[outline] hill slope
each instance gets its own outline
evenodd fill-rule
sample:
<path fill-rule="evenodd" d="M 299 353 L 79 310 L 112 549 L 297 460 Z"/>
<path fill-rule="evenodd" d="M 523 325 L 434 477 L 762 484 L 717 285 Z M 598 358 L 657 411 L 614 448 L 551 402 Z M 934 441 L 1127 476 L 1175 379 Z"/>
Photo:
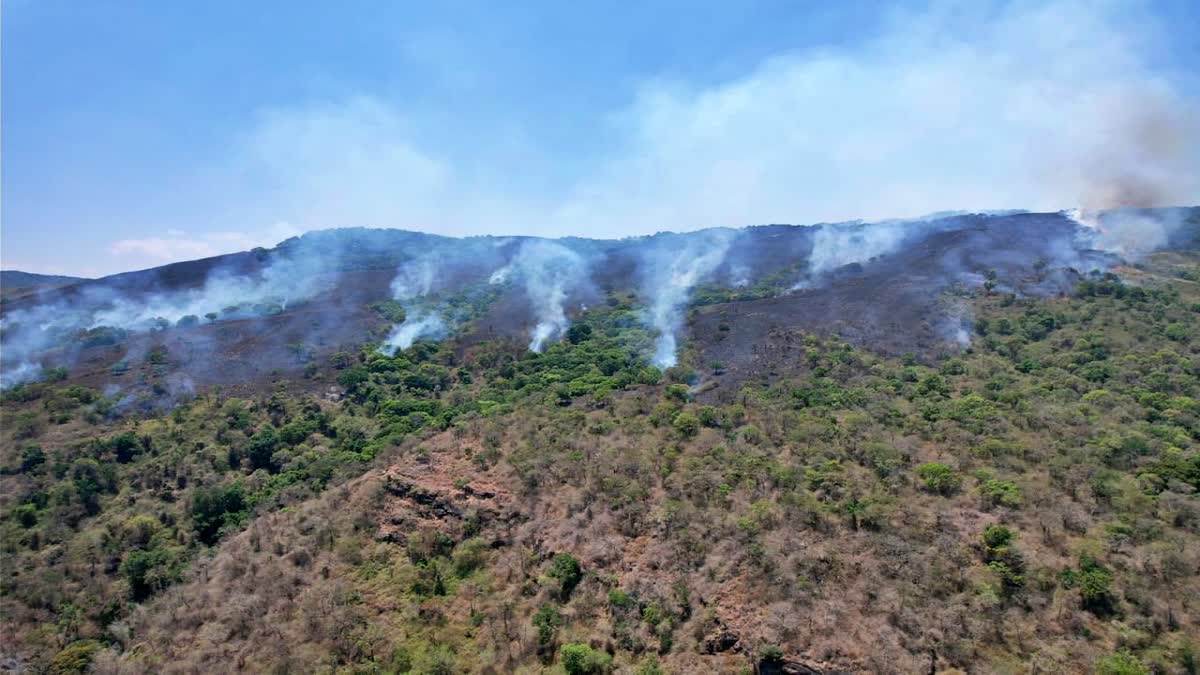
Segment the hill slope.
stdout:
<path fill-rule="evenodd" d="M 1200 254 L 1186 244 L 1121 265 L 1104 252 L 1072 250 L 1073 260 L 1111 263 L 1108 273 L 1081 273 L 1053 243 L 1074 240 L 1074 227 L 1054 215 L 968 217 L 911 234 L 903 244 L 813 275 L 816 232 L 775 225 L 742 234 L 682 304 L 678 364 L 660 369 L 650 363 L 662 334 L 647 317 L 655 299 L 638 280 L 647 242 L 579 242 L 575 254 L 599 256 L 561 338 L 531 352 L 528 330 L 538 320 L 521 277 L 487 283 L 521 254 L 524 241 L 478 239 L 457 280 L 407 305 L 385 303 L 416 252 L 360 249 L 400 258 L 401 274 L 355 262 L 305 302 L 268 314 L 135 331 L 79 350 L 81 364 L 5 391 L 0 406 L 0 543 L 10 564 L 0 585 L 1 643 L 11 663 L 58 672 L 294 672 L 993 672 L 1190 672 L 1200 632 Z M 386 353 L 376 348 L 394 322 L 425 307 L 463 318 L 448 334 Z M 265 346 L 291 334 L 344 334 L 342 344 L 298 343 L 293 364 L 263 374 Z M 745 280 L 736 265 L 763 261 Z"/>
<path fill-rule="evenodd" d="M 55 285 L 63 285 L 83 281 L 83 278 L 57 275 L 48 275 L 11 270 L 2 270 L 0 274 L 0 286 L 8 288 L 25 288 L 34 286 Z"/>

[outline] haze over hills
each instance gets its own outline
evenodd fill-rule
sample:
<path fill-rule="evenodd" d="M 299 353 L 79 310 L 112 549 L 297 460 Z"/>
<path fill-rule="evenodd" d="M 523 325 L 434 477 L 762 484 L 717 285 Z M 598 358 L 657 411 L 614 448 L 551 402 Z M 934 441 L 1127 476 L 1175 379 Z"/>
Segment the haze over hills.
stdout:
<path fill-rule="evenodd" d="M 5 303 L 7 348 L 4 371 L 10 385 L 45 368 L 83 365 L 80 374 L 93 384 L 113 384 L 111 367 L 126 351 L 141 352 L 160 341 L 192 336 L 176 374 L 199 384 L 260 385 L 282 372 L 297 373 L 306 365 L 287 346 L 302 344 L 310 359 L 377 340 L 387 349 L 408 347 L 415 338 L 455 336 L 463 345 L 487 336 L 523 341 L 536 351 L 564 335 L 573 317 L 611 294 L 624 294 L 643 309 L 642 321 L 660 340 L 648 358 L 663 367 L 674 364 L 678 343 L 688 337 L 684 313 L 695 313 L 694 329 L 707 332 L 730 316 L 742 316 L 726 344 L 752 345 L 773 328 L 795 328 L 840 334 L 886 353 L 931 353 L 959 343 L 971 320 L 941 300 L 951 287 L 975 288 L 986 282 L 1027 296 L 1065 293 L 1080 277 L 1115 266 L 1119 256 L 1184 245 L 1195 238 L 1195 209 L 1108 213 L 1112 226 L 1085 225 L 1067 214 L 938 215 L 919 220 L 803 226 L 778 225 L 612 240 L 481 237 L 458 239 L 397 230 L 350 229 L 313 232 L 275 247 L 181 263 L 26 293 Z M 704 352 L 720 353 L 737 378 L 750 361 L 749 352 L 726 349 L 705 338 L 698 346 Z"/>

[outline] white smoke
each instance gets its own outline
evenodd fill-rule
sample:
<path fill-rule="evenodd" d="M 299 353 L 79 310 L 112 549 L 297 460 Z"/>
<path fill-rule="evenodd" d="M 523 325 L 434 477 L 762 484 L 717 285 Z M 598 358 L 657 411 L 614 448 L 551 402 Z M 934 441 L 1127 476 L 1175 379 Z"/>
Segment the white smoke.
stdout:
<path fill-rule="evenodd" d="M 496 270 L 490 275 L 488 283 L 492 285 L 496 285 L 504 283 L 508 280 L 512 273 L 512 265 L 506 265 Z"/>
<path fill-rule="evenodd" d="M 562 244 L 544 240 L 535 240 L 525 243 L 511 265 L 493 274 L 493 278 L 508 269 L 499 279 L 503 280 L 512 275 L 523 285 L 537 321 L 532 333 L 528 349 L 535 352 L 541 352 L 547 342 L 561 336 L 570 324 L 565 311 L 565 303 L 569 291 L 586 280 L 587 263 L 581 256 Z"/>
<path fill-rule="evenodd" d="M 1152 211 L 1133 209 L 1118 209 L 1105 211 L 1086 209 L 1072 209 L 1061 213 L 1079 225 L 1079 245 L 1115 254 L 1125 258 L 1135 259 L 1167 246 L 1171 236 L 1183 224 L 1183 212 L 1176 209 L 1156 209 Z"/>
<path fill-rule="evenodd" d="M 865 262 L 873 258 L 895 250 L 909 233 L 906 225 L 895 221 L 868 224 L 854 223 L 821 225 L 815 232 L 809 268 L 812 275 L 820 274 L 849 264 Z"/>
<path fill-rule="evenodd" d="M 401 350 L 407 349 L 419 338 L 439 338 L 447 333 L 447 327 L 441 315 L 419 304 L 419 299 L 425 297 L 433 290 L 443 263 L 442 251 L 431 249 L 407 261 L 400 266 L 391 284 L 393 299 L 400 301 L 406 311 L 405 320 L 394 326 L 378 351 L 390 356 Z"/>
<path fill-rule="evenodd" d="M 87 328 L 109 326 L 133 329 L 161 318 L 173 324 L 186 315 L 202 317 L 213 312 L 226 318 L 258 315 L 273 308 L 286 309 L 290 302 L 306 299 L 329 287 L 333 280 L 326 275 L 333 267 L 318 256 L 304 256 L 296 259 L 282 259 L 270 265 L 257 276 L 236 275 L 224 270 L 215 271 L 201 288 L 143 297 L 117 297 L 109 307 L 94 314 Z"/>
<path fill-rule="evenodd" d="M 750 279 L 751 271 L 749 266 L 745 264 L 740 263 L 731 267 L 729 276 L 730 278 L 729 282 L 732 287 L 737 288 L 744 288 L 750 284 Z"/>
<path fill-rule="evenodd" d="M 298 250 L 275 258 L 258 273 L 239 275 L 223 268 L 214 269 L 201 287 L 150 294 L 126 294 L 109 285 L 86 285 L 73 297 L 5 313 L 0 328 L 3 332 L 3 350 L 0 369 L 0 388 L 35 379 L 41 373 L 41 359 L 56 346 L 69 345 L 73 335 L 82 330 L 109 327 L 137 333 L 165 328 L 188 316 L 204 321 L 214 317 L 221 319 L 254 317 L 281 311 L 293 302 L 307 299 L 331 286 L 339 255 L 337 251 L 314 252 Z"/>
<path fill-rule="evenodd" d="M 441 262 L 440 252 L 436 250 L 431 250 L 408 261 L 400 266 L 391 284 L 391 288 L 394 299 L 403 301 L 428 295 L 433 288 Z"/>
<path fill-rule="evenodd" d="M 651 302 L 647 316 L 648 322 L 658 333 L 653 361 L 659 367 L 672 367 L 677 361 L 677 333 L 682 325 L 683 310 L 695 285 L 710 275 L 721 265 L 730 246 L 737 235 L 733 230 L 708 230 L 685 237 L 669 237 L 648 249 L 644 260 L 646 292 Z"/>
<path fill-rule="evenodd" d="M 428 310 L 420 309 L 406 316 L 405 321 L 395 326 L 380 348 L 380 351 L 390 356 L 401 350 L 408 349 L 418 339 L 423 338 L 438 339 L 448 331 L 445 322 L 438 314 Z"/>

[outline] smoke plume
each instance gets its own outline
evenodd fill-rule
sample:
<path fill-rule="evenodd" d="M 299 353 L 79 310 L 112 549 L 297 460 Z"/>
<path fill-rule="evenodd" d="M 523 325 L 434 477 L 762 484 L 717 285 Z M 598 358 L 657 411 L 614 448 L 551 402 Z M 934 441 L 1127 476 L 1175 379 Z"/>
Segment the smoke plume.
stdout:
<path fill-rule="evenodd" d="M 709 276 L 721 265 L 729 248 L 737 235 L 733 230 L 715 229 L 684 236 L 674 235 L 663 237 L 647 249 L 643 258 L 644 291 L 651 301 L 647 316 L 649 324 L 659 332 L 652 361 L 661 368 L 672 367 L 677 361 L 677 334 L 682 324 L 683 310 L 695 285 Z"/>
<path fill-rule="evenodd" d="M 512 264 L 510 272 L 499 271 L 492 276 L 501 280 L 513 275 L 523 286 L 537 322 L 532 331 L 529 347 L 530 351 L 541 352 L 548 341 L 559 338 L 570 324 L 565 309 L 568 293 L 586 280 L 588 264 L 583 257 L 561 244 L 545 240 L 534 240 L 524 244 Z"/>
<path fill-rule="evenodd" d="M 278 254 L 256 273 L 241 273 L 222 267 L 212 270 L 200 287 L 149 293 L 126 293 L 114 284 L 88 284 L 71 296 L 57 296 L 51 301 L 5 313 L 0 328 L 3 334 L 3 364 L 0 368 L 0 386 L 7 387 L 37 378 L 42 370 L 42 358 L 52 349 L 61 360 L 70 360 L 79 348 L 77 336 L 83 331 L 107 328 L 132 333 L 161 330 L 173 325 L 271 315 L 285 310 L 290 304 L 310 298 L 332 286 L 335 281 L 340 252 L 336 250 L 315 251 L 303 246 L 293 246 L 285 253 Z"/>
<path fill-rule="evenodd" d="M 394 327 L 379 349 L 382 354 L 393 355 L 398 350 L 408 349 L 418 338 L 438 338 L 445 334 L 447 327 L 441 316 L 428 307 L 423 307 L 420 301 L 433 290 L 445 257 L 441 250 L 433 248 L 407 261 L 398 268 L 397 273 L 390 285 L 393 298 L 401 303 L 405 310 L 405 319 Z"/>
<path fill-rule="evenodd" d="M 418 338 L 438 339 L 447 332 L 447 327 L 441 316 L 431 310 L 420 308 L 408 314 L 403 322 L 393 327 L 380 349 L 384 354 L 392 355 L 398 350 L 408 349 Z"/>

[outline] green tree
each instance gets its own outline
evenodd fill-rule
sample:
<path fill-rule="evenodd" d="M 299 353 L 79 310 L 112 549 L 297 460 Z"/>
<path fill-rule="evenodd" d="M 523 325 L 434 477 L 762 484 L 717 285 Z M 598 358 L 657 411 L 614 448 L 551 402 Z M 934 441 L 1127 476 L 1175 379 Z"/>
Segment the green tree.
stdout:
<path fill-rule="evenodd" d="M 95 640 L 80 640 L 67 645 L 50 660 L 48 671 L 51 675 L 82 675 L 88 671 L 96 654 L 101 648 L 100 643 Z"/>
<path fill-rule="evenodd" d="M 1151 670 L 1129 652 L 1121 651 L 1098 660 L 1095 669 L 1096 675 L 1150 675 Z"/>
<path fill-rule="evenodd" d="M 548 575 L 560 582 L 561 594 L 563 598 L 567 598 L 582 579 L 582 568 L 578 560 L 569 553 L 559 553 L 553 557 Z"/>
<path fill-rule="evenodd" d="M 943 463 L 932 462 L 921 465 L 918 469 L 918 475 L 923 482 L 926 489 L 931 492 L 945 496 L 955 493 L 961 484 L 961 476 L 949 466 Z"/>
<path fill-rule="evenodd" d="M 279 435 L 272 426 L 268 425 L 249 439 L 244 448 L 245 454 L 250 463 L 252 469 L 264 469 L 273 473 L 279 469 L 273 458 L 274 454 L 280 443 Z"/>
<path fill-rule="evenodd" d="M 568 341 L 572 344 L 578 344 L 591 338 L 593 330 L 590 325 L 583 323 L 575 323 L 568 329 L 567 334 Z"/>
<path fill-rule="evenodd" d="M 1063 584 L 1068 588 L 1077 588 L 1080 592 L 1083 607 L 1096 614 L 1108 614 L 1113 611 L 1115 599 L 1112 591 L 1113 577 L 1112 573 L 1091 556 L 1085 554 L 1080 556 L 1078 568 L 1066 570 L 1062 576 Z"/>
<path fill-rule="evenodd" d="M 147 551 L 137 550 L 130 552 L 120 566 L 120 571 L 129 583 L 131 597 L 135 602 L 139 602 L 179 579 L 178 561 L 169 549 L 159 547 Z"/>
<path fill-rule="evenodd" d="M 562 646 L 560 650 L 561 662 L 568 675 L 596 675 L 609 672 L 612 666 L 612 657 L 607 653 L 593 649 L 588 645 L 580 643 L 569 643 Z"/>
<path fill-rule="evenodd" d="M 226 486 L 218 486 L 197 489 L 193 495 L 191 510 L 194 528 L 199 539 L 204 543 L 210 545 L 216 542 L 224 528 L 238 524 L 246 515 L 246 505 L 243 490 L 239 482 Z"/>
<path fill-rule="evenodd" d="M 562 616 L 554 605 L 547 604 L 541 606 L 531 620 L 537 631 L 539 644 L 542 648 L 552 645 L 557 630 L 562 624 Z"/>
<path fill-rule="evenodd" d="M 688 438 L 694 437 L 699 432 L 701 425 L 699 418 L 694 414 L 690 412 L 681 412 L 674 418 L 673 427 L 678 434 L 683 437 Z"/>

